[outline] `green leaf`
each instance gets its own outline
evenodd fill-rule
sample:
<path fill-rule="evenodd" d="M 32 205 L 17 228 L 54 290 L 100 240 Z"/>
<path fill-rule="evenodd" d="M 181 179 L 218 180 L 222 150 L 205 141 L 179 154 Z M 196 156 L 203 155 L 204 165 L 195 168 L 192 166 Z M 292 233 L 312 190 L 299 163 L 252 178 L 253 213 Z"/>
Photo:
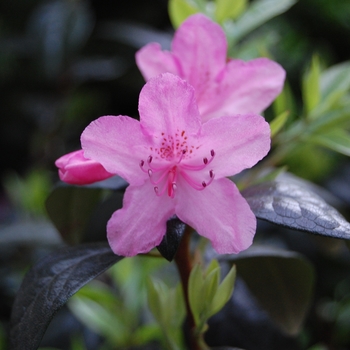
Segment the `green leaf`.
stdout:
<path fill-rule="evenodd" d="M 307 117 L 316 116 L 314 115 L 308 115 L 319 103 L 321 99 L 320 86 L 319 87 L 320 75 L 320 64 L 318 56 L 314 55 L 312 59 L 311 65 L 309 69 L 305 74 L 303 78 L 303 99 Z"/>
<path fill-rule="evenodd" d="M 297 253 L 266 247 L 253 247 L 231 258 L 236 265 L 238 275 L 242 277 L 249 288 L 261 305 L 280 328 L 289 334 L 295 335 L 299 332 L 308 310 L 312 298 L 314 282 L 314 271 L 312 265 Z"/>
<path fill-rule="evenodd" d="M 248 9 L 237 21 L 231 28 L 228 28 L 228 34 L 229 38 L 235 41 L 239 40 L 249 33 L 263 24 L 274 17 L 287 11 L 290 7 L 296 3 L 296 0 L 257 0 L 252 3 Z"/>
<path fill-rule="evenodd" d="M 223 23 L 225 20 L 230 19 L 235 19 L 239 17 L 245 10 L 247 6 L 247 0 L 234 0 L 236 1 L 228 0 L 216 0 L 215 3 L 216 1 L 215 17 L 218 23 Z"/>
<path fill-rule="evenodd" d="M 113 311 L 104 307 L 101 303 L 82 296 L 78 296 L 72 298 L 69 302 L 70 309 L 74 312 L 75 316 L 95 332 L 107 338 L 117 345 L 126 345 L 130 335 L 127 327 Z"/>
<path fill-rule="evenodd" d="M 289 111 L 285 111 L 272 120 L 270 124 L 271 132 L 271 137 L 275 136 L 281 129 L 285 124 L 287 120 L 289 115 Z"/>
<path fill-rule="evenodd" d="M 350 135 L 346 130 L 337 128 L 338 129 L 334 129 L 327 133 L 325 133 L 311 137 L 310 142 L 326 147 L 334 151 L 345 155 L 350 157 Z"/>
<path fill-rule="evenodd" d="M 176 288 L 169 288 L 166 284 L 159 280 L 149 279 L 147 284 L 148 292 L 148 304 L 150 309 L 163 331 L 166 344 L 168 349 L 181 349 L 181 326 L 185 317 L 185 309 L 182 291 L 182 287 L 179 282 Z"/>
<path fill-rule="evenodd" d="M 11 349 L 16 350 L 26 349 L 27 350 L 33 350 L 37 349 L 48 325 L 55 314 L 67 301 L 67 300 L 88 282 L 105 271 L 111 266 L 123 258 L 114 254 L 106 243 L 94 243 L 59 249 L 54 253 L 41 259 L 37 264 L 32 267 L 25 277 L 17 294 L 13 305 L 11 317 L 11 330 L 10 335 Z"/>
<path fill-rule="evenodd" d="M 196 264 L 193 268 L 190 274 L 188 286 L 189 302 L 192 311 L 196 324 L 199 324 L 200 316 L 202 309 L 203 300 L 199 296 L 203 293 L 203 289 L 204 279 L 202 269 L 200 264 Z"/>
<path fill-rule="evenodd" d="M 212 301 L 210 311 L 207 316 L 210 317 L 220 311 L 222 308 L 228 301 L 231 297 L 234 289 L 234 285 L 236 277 L 236 267 L 237 266 L 233 265 L 229 272 L 225 277 L 224 279 L 220 284 Z"/>
<path fill-rule="evenodd" d="M 191 15 L 196 13 L 199 12 L 199 9 L 185 0 L 170 0 L 168 4 L 168 10 L 170 19 L 172 24 L 175 29 L 179 27 L 182 23 L 185 20 Z"/>

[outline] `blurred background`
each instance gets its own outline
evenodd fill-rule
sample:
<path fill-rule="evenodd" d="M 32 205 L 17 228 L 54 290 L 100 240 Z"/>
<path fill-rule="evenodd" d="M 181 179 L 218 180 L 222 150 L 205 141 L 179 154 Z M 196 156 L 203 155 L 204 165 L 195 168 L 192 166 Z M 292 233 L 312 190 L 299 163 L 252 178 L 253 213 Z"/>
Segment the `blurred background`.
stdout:
<path fill-rule="evenodd" d="M 173 33 L 168 14 L 168 2 L 164 0 L 93 1 L 77 0 L 14 0 L 0 2 L 0 111 L 1 119 L 0 136 L 1 150 L 0 173 L 0 350 L 7 349 L 7 336 L 11 306 L 24 274 L 33 262 L 63 244 L 62 237 L 46 217 L 45 201 L 58 180 L 54 161 L 63 154 L 80 148 L 79 136 L 89 122 L 103 115 L 128 115 L 137 118 L 138 95 L 144 81 L 136 66 L 134 57 L 136 50 L 151 41 L 160 42 L 163 48 L 169 49 Z M 231 56 L 247 59 L 262 56 L 272 57 L 286 69 L 288 84 L 294 97 L 292 114 L 296 119 L 302 109 L 302 77 L 313 56 L 317 54 L 323 66 L 328 67 L 350 59 L 350 0 L 300 0 L 286 12 L 270 20 L 238 42 Z M 282 349 L 278 339 L 284 339 L 291 349 L 348 349 L 350 345 L 350 293 L 349 258 L 333 259 L 335 251 L 339 251 L 338 242 L 321 238 L 315 243 L 304 235 L 294 234 L 299 239 L 298 244 L 291 242 L 291 232 L 284 234 L 285 246 L 308 255 L 319 273 L 316 284 L 317 291 L 310 316 L 306 321 L 304 331 L 295 338 L 286 337 L 273 329 L 268 349 Z M 289 169 L 295 174 L 330 189 L 345 214 L 350 212 L 350 166 L 347 157 L 316 148 L 309 149 L 288 159 Z M 51 331 L 43 346 L 61 349 L 97 349 L 105 334 L 98 334 L 99 329 L 83 324 L 66 308 L 58 316 L 55 332 Z M 258 345 L 240 343 L 242 348 L 258 350 Z M 266 320 L 259 314 L 254 322 L 261 326 Z M 266 331 L 256 332 L 257 344 Z M 273 112 L 271 107 L 266 113 L 267 119 Z M 271 229 L 261 224 L 261 232 Z M 71 337 L 71 333 L 78 334 L 77 338 Z M 119 276 L 114 281 L 126 279 Z M 311 248 L 305 250 L 305 242 Z M 251 330 L 252 324 L 245 320 Z M 245 294 L 243 286 L 238 288 Z"/>

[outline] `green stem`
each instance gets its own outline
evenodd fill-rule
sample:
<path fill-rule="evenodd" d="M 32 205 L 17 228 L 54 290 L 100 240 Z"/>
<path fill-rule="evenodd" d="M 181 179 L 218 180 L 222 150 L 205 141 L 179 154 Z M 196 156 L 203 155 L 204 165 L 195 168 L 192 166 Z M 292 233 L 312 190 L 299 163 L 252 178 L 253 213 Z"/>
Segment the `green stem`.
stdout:
<path fill-rule="evenodd" d="M 185 302 L 186 309 L 187 313 L 187 320 L 189 328 L 189 348 L 192 350 L 199 350 L 203 349 L 203 348 L 198 341 L 199 339 L 195 336 L 195 332 L 196 326 L 194 317 L 190 307 L 188 291 L 188 284 L 189 278 L 192 268 L 192 261 L 190 253 L 190 243 L 191 233 L 192 229 L 188 226 L 187 226 L 174 259 L 178 269 L 182 285 Z"/>

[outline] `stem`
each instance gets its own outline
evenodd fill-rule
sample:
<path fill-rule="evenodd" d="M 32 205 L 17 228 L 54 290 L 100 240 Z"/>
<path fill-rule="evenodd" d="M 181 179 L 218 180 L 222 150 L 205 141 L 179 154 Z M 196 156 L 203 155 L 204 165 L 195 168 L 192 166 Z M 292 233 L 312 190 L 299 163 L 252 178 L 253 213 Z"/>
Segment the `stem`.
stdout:
<path fill-rule="evenodd" d="M 192 229 L 188 226 L 187 226 L 174 259 L 178 269 L 182 285 L 185 302 L 186 309 L 187 313 L 187 321 L 189 329 L 189 337 L 188 341 L 190 350 L 201 350 L 202 348 L 198 342 L 195 332 L 196 326 L 194 317 L 190 307 L 189 301 L 188 290 L 188 284 L 189 278 L 192 268 L 192 261 L 189 248 Z"/>

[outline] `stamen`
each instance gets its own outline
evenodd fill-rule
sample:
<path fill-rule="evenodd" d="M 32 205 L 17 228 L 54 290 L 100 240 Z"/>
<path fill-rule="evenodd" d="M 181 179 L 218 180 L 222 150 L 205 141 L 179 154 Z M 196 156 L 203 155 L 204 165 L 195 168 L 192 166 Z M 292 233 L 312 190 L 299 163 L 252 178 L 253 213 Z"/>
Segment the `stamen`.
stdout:
<path fill-rule="evenodd" d="M 144 164 L 144 162 L 142 159 L 139 163 L 139 165 L 142 171 L 146 173 L 149 172 L 147 170 L 143 168 Z"/>
<path fill-rule="evenodd" d="M 192 171 L 198 171 L 204 169 L 207 165 L 211 163 L 214 158 L 215 154 L 214 150 L 212 150 L 210 151 L 211 157 L 208 161 L 208 158 L 206 157 L 203 158 L 203 164 L 201 165 L 195 165 L 181 164 L 181 167 L 184 169 Z"/>
<path fill-rule="evenodd" d="M 153 173 L 151 169 L 149 169 L 148 172 L 149 177 L 152 184 L 154 185 L 158 185 L 168 174 L 167 170 L 166 172 L 165 170 L 162 175 L 156 180 L 155 181 L 152 177 Z"/>
<path fill-rule="evenodd" d="M 203 190 L 206 186 L 207 185 L 204 181 L 200 184 L 196 183 L 193 179 L 184 172 L 181 172 L 181 173 L 183 177 L 188 183 L 190 185 L 195 189 L 198 190 Z M 204 183 L 205 185 L 202 184 Z"/>

